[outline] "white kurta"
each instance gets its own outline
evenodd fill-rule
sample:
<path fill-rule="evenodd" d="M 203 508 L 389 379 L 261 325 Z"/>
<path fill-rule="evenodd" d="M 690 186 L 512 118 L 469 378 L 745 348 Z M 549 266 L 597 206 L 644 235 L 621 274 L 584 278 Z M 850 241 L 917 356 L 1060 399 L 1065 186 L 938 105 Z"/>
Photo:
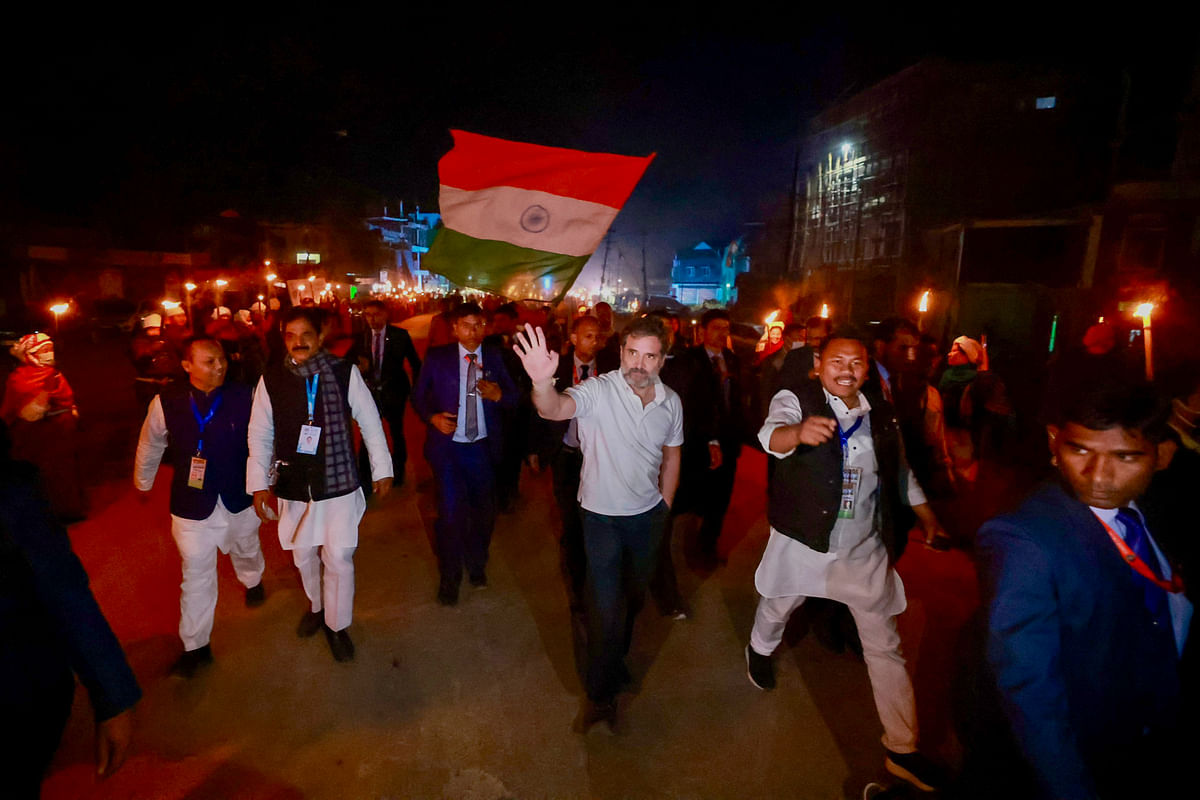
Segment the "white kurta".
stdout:
<path fill-rule="evenodd" d="M 889 615 L 900 614 L 907 605 L 902 580 L 889 565 L 886 548 L 874 526 L 875 508 L 878 497 L 878 468 L 870 429 L 869 404 L 865 396 L 859 392 L 859 407 L 850 410 L 841 399 L 824 392 L 842 430 L 849 430 L 860 416 L 863 424 L 850 436 L 847 445 L 846 466 L 861 468 L 862 474 L 852 519 L 839 518 L 833 526 L 828 553 L 818 552 L 772 528 L 767 545 L 755 575 L 756 590 L 766 598 L 804 596 L 828 598 L 865 612 Z M 773 397 L 768 416 L 759 434 L 759 440 L 769 454 L 779 458 L 787 457 L 793 451 L 775 452 L 770 449 L 770 438 L 776 428 L 801 423 L 803 416 L 796 394 L 783 389 Z M 900 477 L 905 482 L 909 506 L 924 503 L 925 497 L 902 455 Z M 907 535 L 907 531 L 897 531 L 896 536 Z"/>
<path fill-rule="evenodd" d="M 280 545 L 285 550 L 328 545 L 334 547 L 351 548 L 357 546 L 358 526 L 367 504 L 360 488 L 349 494 L 320 501 L 295 501 L 278 498 L 280 518 L 278 525 Z M 249 455 L 247 466 L 247 492 L 269 489 L 268 473 L 276 455 L 274 451 L 274 419 L 270 396 L 261 378 L 255 391 L 248 433 Z M 369 455 L 373 481 L 393 477 L 392 463 L 378 411 L 370 392 L 357 369 L 351 369 L 348 398 L 352 416 L 359 426 Z"/>

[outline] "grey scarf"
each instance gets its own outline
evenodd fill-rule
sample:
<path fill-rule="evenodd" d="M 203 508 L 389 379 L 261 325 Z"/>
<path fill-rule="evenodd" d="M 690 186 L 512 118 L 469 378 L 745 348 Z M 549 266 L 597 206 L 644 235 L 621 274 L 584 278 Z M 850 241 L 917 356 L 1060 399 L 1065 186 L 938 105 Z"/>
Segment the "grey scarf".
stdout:
<path fill-rule="evenodd" d="M 326 492 L 335 495 L 347 493 L 358 487 L 358 479 L 350 429 L 344 412 L 346 401 L 332 367 L 340 360 L 323 349 L 299 365 L 288 358 L 284 362 L 289 372 L 306 379 L 318 374 L 318 396 L 323 412 L 323 426 L 321 435 L 324 440 L 324 459 Z"/>

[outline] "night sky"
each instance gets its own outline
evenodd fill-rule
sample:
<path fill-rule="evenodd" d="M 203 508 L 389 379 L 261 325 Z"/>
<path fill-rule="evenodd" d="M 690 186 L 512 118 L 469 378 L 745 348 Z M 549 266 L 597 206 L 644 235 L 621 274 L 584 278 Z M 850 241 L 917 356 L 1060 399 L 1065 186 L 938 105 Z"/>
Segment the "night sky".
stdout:
<path fill-rule="evenodd" d="M 121 246 L 172 249 L 190 224 L 230 208 L 254 218 L 303 220 L 382 213 L 382 204 L 436 210 L 436 160 L 450 147 L 449 127 L 545 144 L 636 155 L 658 152 L 657 158 L 616 223 L 611 260 L 633 278 L 645 234 L 652 274 L 664 275 L 672 251 L 706 238 L 718 245 L 784 208 L 799 134 L 811 114 L 927 55 L 1133 68 L 1141 93 L 1135 95 L 1147 164 L 1169 164 L 1172 119 L 1190 75 L 1195 43 L 1155 29 L 1152 40 L 1129 27 L 1089 33 L 1073 19 L 1026 18 L 991 22 L 890 18 L 748 14 L 738 20 L 691 21 L 605 11 L 603 21 L 546 27 L 554 12 L 523 7 L 506 16 L 466 22 L 427 14 L 253 26 L 232 20 L 147 33 L 117 26 L 37 29 L 24 49 L 7 53 L 8 117 L 0 143 L 0 163 L 7 177 L 0 194 L 6 224 L 99 225 Z"/>

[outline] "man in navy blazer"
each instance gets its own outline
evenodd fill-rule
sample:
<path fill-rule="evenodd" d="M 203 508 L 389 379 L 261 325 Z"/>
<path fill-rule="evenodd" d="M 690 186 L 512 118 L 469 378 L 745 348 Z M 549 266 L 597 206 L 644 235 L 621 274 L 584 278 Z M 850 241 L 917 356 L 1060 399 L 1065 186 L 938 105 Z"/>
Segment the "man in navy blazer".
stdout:
<path fill-rule="evenodd" d="M 503 452 L 504 434 L 501 409 L 516 407 L 517 390 L 498 348 L 481 345 L 485 332 L 485 319 L 479 305 L 469 302 L 455 309 L 453 330 L 459 342 L 428 349 L 412 398 L 413 409 L 429 427 L 424 450 L 437 484 L 438 519 L 434 528 L 440 575 L 438 601 L 447 606 L 456 604 L 464 567 L 473 587 L 485 587 L 488 550 L 496 512 L 494 469 Z"/>
<path fill-rule="evenodd" d="M 1066 389 L 1048 436 L 1060 481 L 1040 489 L 1016 512 L 987 522 L 978 535 L 986 623 L 986 672 L 1020 755 L 1018 762 L 992 767 L 981 796 L 1077 798 L 1163 796 L 1187 768 L 1177 755 L 1183 739 L 1178 711 L 1183 675 L 1180 666 L 1193 610 L 1156 540 L 1169 532 L 1149 530 L 1138 502 L 1156 472 L 1168 466 L 1174 444 L 1165 440 L 1165 415 L 1150 385 L 1109 373 L 1090 376 Z"/>

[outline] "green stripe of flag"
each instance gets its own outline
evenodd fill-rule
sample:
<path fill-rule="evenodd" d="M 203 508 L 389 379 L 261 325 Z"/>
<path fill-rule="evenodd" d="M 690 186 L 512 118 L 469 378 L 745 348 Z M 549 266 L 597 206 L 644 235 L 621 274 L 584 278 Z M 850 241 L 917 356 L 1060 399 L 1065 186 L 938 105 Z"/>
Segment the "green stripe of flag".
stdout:
<path fill-rule="evenodd" d="M 455 284 L 500 294 L 515 299 L 533 298 L 558 301 L 568 291 L 590 256 L 572 256 L 521 247 L 504 242 L 475 238 L 448 228 L 441 228 L 436 234 L 428 252 L 422 257 L 422 268 L 444 276 Z"/>

